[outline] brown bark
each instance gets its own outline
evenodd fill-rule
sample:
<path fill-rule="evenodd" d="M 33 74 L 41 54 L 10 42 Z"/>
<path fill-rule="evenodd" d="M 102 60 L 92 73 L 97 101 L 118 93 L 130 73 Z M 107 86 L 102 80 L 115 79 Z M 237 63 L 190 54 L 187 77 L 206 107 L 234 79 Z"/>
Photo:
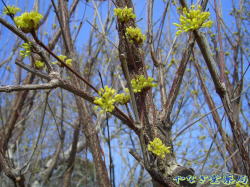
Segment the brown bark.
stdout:
<path fill-rule="evenodd" d="M 18 92 L 17 94 L 14 101 L 13 101 L 8 119 L 8 120 L 4 126 L 5 127 L 0 130 L 1 137 L 0 135 L 0 170 L 4 170 L 3 171 L 8 177 L 12 179 L 15 184 L 19 186 L 24 186 L 24 176 L 15 173 L 12 165 L 8 158 L 6 158 L 6 152 L 8 148 L 8 143 L 12 136 L 12 134 L 15 129 L 15 125 L 19 117 L 25 102 L 25 100 L 27 96 L 29 91 L 25 90 L 26 91 Z M 28 84 L 32 83 L 34 79 L 34 75 L 30 74 L 29 74 L 26 79 L 25 78 L 24 84 Z"/>
<path fill-rule="evenodd" d="M 74 131 L 73 139 L 71 147 L 71 151 L 69 157 L 68 161 L 67 159 L 68 165 L 67 163 L 67 168 L 63 176 L 63 187 L 66 187 L 71 186 L 71 177 L 74 167 L 75 158 L 77 151 L 77 145 L 79 137 L 80 130 L 80 126 L 81 124 L 79 121 L 77 126 L 76 124 L 76 127 Z"/>
<path fill-rule="evenodd" d="M 93 123 L 87 109 L 86 110 L 86 105 L 85 101 L 78 97 L 77 96 L 75 100 L 79 114 L 80 121 L 84 123 L 82 124 L 83 128 L 83 132 L 85 135 L 93 157 L 95 165 L 95 168 L 97 175 L 99 186 L 107 187 L 110 186 L 110 183 L 107 170 L 105 163 L 103 159 L 103 152 L 101 148 L 99 139 Z M 69 27 L 69 23 L 67 5 L 65 1 L 61 0 L 59 0 L 59 11 L 61 15 L 59 21 L 61 25 L 64 38 L 64 41 L 66 53 L 67 56 L 72 57 L 75 70 L 77 71 L 79 70 L 79 66 L 77 64 L 76 58 L 73 58 L 76 54 L 74 51 L 72 40 Z M 76 79 L 75 75 L 70 74 L 71 79 L 71 83 L 77 85 L 78 88 L 84 88 L 79 79 Z"/>
<path fill-rule="evenodd" d="M 181 84 L 182 80 L 189 57 L 191 53 L 191 50 L 194 45 L 194 38 L 192 34 L 187 46 L 187 48 L 184 52 L 181 64 L 176 74 L 170 94 L 166 103 L 171 106 L 164 107 L 169 111 L 161 118 L 156 119 L 156 114 L 161 113 L 155 109 L 155 105 L 153 102 L 152 91 L 149 89 L 145 89 L 140 93 L 135 94 L 136 105 L 138 109 L 140 124 L 141 122 L 141 130 L 139 131 L 139 135 L 143 156 L 143 161 L 138 156 L 134 156 L 139 162 L 143 162 L 143 165 L 150 174 L 153 179 L 155 186 L 176 186 L 171 177 L 182 174 L 184 176 L 195 173 L 193 171 L 181 166 L 177 165 L 175 157 L 172 150 L 171 154 L 168 154 L 165 159 L 160 159 L 156 158 L 158 164 L 154 164 L 156 159 L 146 149 L 146 144 L 147 144 L 156 137 L 160 137 L 167 145 L 172 147 L 171 132 L 171 121 L 166 121 L 166 116 L 169 117 L 172 110 L 172 107 Z M 130 43 L 125 33 L 127 27 L 131 26 L 136 27 L 135 21 L 131 19 L 126 23 L 118 20 L 119 48 L 119 55 L 122 65 L 124 75 L 129 71 L 129 76 L 125 76 L 128 82 L 139 75 L 143 75 L 147 78 L 147 74 L 144 62 L 144 55 L 140 44 L 136 43 Z M 117 6 L 123 8 L 126 6 L 129 8 L 133 7 L 132 0 L 117 0 L 116 2 Z M 164 127 L 165 135 L 158 129 Z M 182 182 L 181 186 L 185 186 L 186 184 Z M 123 64 L 127 65 L 127 71 Z"/>

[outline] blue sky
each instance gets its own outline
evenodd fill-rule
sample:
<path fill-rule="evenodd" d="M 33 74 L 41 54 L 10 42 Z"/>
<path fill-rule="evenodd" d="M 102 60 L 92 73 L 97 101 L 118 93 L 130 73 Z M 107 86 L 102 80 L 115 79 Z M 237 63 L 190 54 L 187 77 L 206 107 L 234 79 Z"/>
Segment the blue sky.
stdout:
<path fill-rule="evenodd" d="M 79 5 L 81 7 L 71 19 L 71 24 L 78 26 L 79 23 L 84 14 L 83 27 L 78 37 L 77 44 L 76 42 L 77 49 L 80 53 L 84 49 L 84 45 L 87 41 L 90 33 L 91 27 L 87 21 L 92 22 L 94 11 L 93 5 L 91 2 L 87 3 L 82 3 L 85 1 L 81 1 Z M 7 30 L 2 28 L 0 25 L 1 30 L 0 37 L 0 48 L 4 49 L 1 53 L 0 60 L 5 59 L 9 54 L 9 49 L 5 45 L 12 46 L 14 40 L 10 40 L 10 35 L 13 39 L 15 36 Z M 141 20 L 137 24 L 141 27 L 144 32 L 146 32 L 146 20 L 147 22 L 146 13 L 146 1 L 136 0 L 135 3 L 135 11 L 137 16 L 137 20 Z M 234 32 L 235 28 L 235 20 L 229 14 L 232 9 L 232 5 L 230 0 L 221 0 L 222 5 L 222 15 L 225 22 L 228 27 Z M 127 171 L 124 170 L 124 166 L 122 163 L 122 159 L 114 149 L 113 155 L 113 159 L 115 163 L 116 184 L 119 184 L 123 178 L 122 177 Z M 169 18 L 170 22 L 168 20 L 164 27 L 164 32 L 168 24 L 170 24 L 173 36 L 177 28 L 171 24 L 174 22 L 178 22 L 178 15 L 176 12 L 175 8 L 171 6 Z M 161 0 L 156 0 L 154 8 L 154 20 L 158 20 L 161 16 L 163 11 L 166 4 Z M 20 3 L 16 4 L 14 0 L 12 1 L 10 0 L 5 2 L 10 5 L 15 4 L 22 8 L 23 11 L 30 11 L 33 5 L 29 3 L 34 1 L 23 0 L 24 3 Z M 111 9 L 108 2 L 104 2 L 99 6 L 100 14 L 104 21 L 107 14 L 107 8 L 109 7 L 111 12 L 113 10 L 113 6 Z M 52 10 L 50 14 L 50 19 L 46 23 L 45 28 L 41 28 L 40 32 L 49 32 L 45 29 L 51 29 L 55 19 L 55 15 Z M 128 154 L 128 150 L 132 145 L 125 145 L 123 150 L 118 150 L 124 152 L 124 155 L 127 155 L 129 162 L 133 163 L 134 159 Z M 39 11 L 43 14 L 46 10 L 50 1 L 40 1 L 43 3 Z M 115 29 L 115 24 L 113 24 L 114 30 L 107 36 L 115 41 L 117 38 L 117 33 Z M 208 6 L 211 13 L 212 20 L 215 20 L 215 17 L 211 2 L 214 2 L 210 0 Z M 110 125 L 112 130 L 114 131 L 115 125 L 111 119 Z M 112 141 L 112 145 L 114 148 L 118 144 L 117 140 Z M 106 159 L 108 164 L 108 155 L 107 148 L 105 145 Z M 249 70 L 245 78 L 249 79 L 250 75 Z M 4 70 L 0 70 L 2 77 L 4 77 Z M 0 3 L 0 10 L 3 10 L 3 5 L 4 4 Z M 184 143 L 184 147 L 190 144 L 188 141 Z M 101 31 L 100 22 L 96 23 Z M 5 80 L 1 80 L 1 84 L 8 82 Z M 209 140 L 205 146 L 209 146 L 210 142 Z M 198 134 L 201 130 L 196 130 L 198 131 L 194 135 Z M 155 27 L 155 33 L 157 28 L 157 24 Z M 15 66 L 13 62 L 10 66 Z M 44 41 L 48 43 L 48 39 Z M 238 7 L 238 2 L 235 6 Z M 13 77 L 8 80 L 11 81 Z M 72 0 L 69 1 L 71 4 Z M 8 18 L 9 22 L 11 20 Z"/>

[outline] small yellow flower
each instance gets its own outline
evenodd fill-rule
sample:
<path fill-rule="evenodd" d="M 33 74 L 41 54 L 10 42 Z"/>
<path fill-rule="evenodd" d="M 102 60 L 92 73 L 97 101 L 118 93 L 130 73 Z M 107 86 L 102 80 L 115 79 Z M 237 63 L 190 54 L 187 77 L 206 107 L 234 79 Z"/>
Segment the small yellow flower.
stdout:
<path fill-rule="evenodd" d="M 114 105 L 116 101 L 114 98 L 116 93 L 116 90 L 108 87 L 109 86 L 105 86 L 103 90 L 103 88 L 100 89 L 98 93 L 100 97 L 95 97 L 94 102 L 94 103 L 98 105 L 102 108 L 101 113 L 108 112 L 112 112 L 114 109 L 115 108 Z"/>
<path fill-rule="evenodd" d="M 52 27 L 52 29 L 56 29 L 57 25 L 55 24 L 53 24 Z"/>
<path fill-rule="evenodd" d="M 68 58 L 66 57 L 68 56 L 61 55 L 59 55 L 58 58 L 63 61 Z"/>
<path fill-rule="evenodd" d="M 148 147 L 148 151 L 150 151 L 156 155 L 163 159 L 164 157 L 165 159 L 165 154 L 167 154 L 171 153 L 171 147 L 167 147 L 162 143 L 161 139 L 157 138 L 154 138 L 154 140 L 149 142 Z"/>
<path fill-rule="evenodd" d="M 33 11 L 31 12 L 26 12 L 24 13 L 20 16 L 14 18 L 15 23 L 17 27 L 21 29 L 23 32 L 28 33 L 36 31 L 39 27 L 40 25 L 40 21 L 43 17 L 40 13 Z"/>
<path fill-rule="evenodd" d="M 198 124 L 198 125 L 202 130 L 204 127 L 202 124 Z"/>
<path fill-rule="evenodd" d="M 72 66 L 72 59 L 67 59 L 65 62 L 67 65 Z"/>
<path fill-rule="evenodd" d="M 10 16 L 14 16 L 16 13 L 21 11 L 21 9 L 17 7 L 13 6 L 8 6 L 4 8 L 3 13 Z"/>
<path fill-rule="evenodd" d="M 137 93 L 137 92 L 141 92 L 144 88 L 157 87 L 157 84 L 153 83 L 154 79 L 151 77 L 145 78 L 144 75 L 140 75 L 134 79 L 131 80 L 131 84 L 134 92 Z"/>
<path fill-rule="evenodd" d="M 196 90 L 192 90 L 191 93 L 192 94 L 197 96 L 198 95 L 198 91 Z"/>
<path fill-rule="evenodd" d="M 198 138 L 199 140 L 203 140 L 206 139 L 206 136 L 199 136 Z"/>
<path fill-rule="evenodd" d="M 20 51 L 20 55 L 23 57 L 30 56 L 31 52 L 31 48 L 32 48 L 30 43 L 24 43 L 20 46 L 24 49 Z"/>
<path fill-rule="evenodd" d="M 170 62 L 171 64 L 175 64 L 176 61 L 173 57 Z"/>
<path fill-rule="evenodd" d="M 179 19 L 180 23 L 181 24 L 174 23 L 174 25 L 178 27 L 178 30 L 176 34 L 177 36 L 184 32 L 187 32 L 193 30 L 197 30 L 202 27 L 211 27 L 213 23 L 213 21 L 209 20 L 210 14 L 209 12 L 202 12 L 202 7 L 198 5 L 198 9 L 195 9 L 195 7 L 193 4 L 190 9 L 190 10 L 185 9 L 187 8 L 183 8 L 183 15 L 181 15 Z"/>
<path fill-rule="evenodd" d="M 214 34 L 209 35 L 213 38 L 217 35 Z"/>
<path fill-rule="evenodd" d="M 115 17 L 116 15 L 118 19 L 122 22 L 127 22 L 131 19 L 135 19 L 136 17 L 137 16 L 133 13 L 133 9 L 131 8 L 127 8 L 127 5 L 126 7 L 122 9 L 123 8 L 115 8 L 114 11 Z"/>
<path fill-rule="evenodd" d="M 37 60 L 37 62 L 36 60 L 34 64 L 37 69 L 41 69 L 45 67 L 45 63 L 41 61 Z"/>
<path fill-rule="evenodd" d="M 143 42 L 146 38 L 146 36 L 142 34 L 141 29 L 132 27 L 131 26 L 127 28 L 126 29 L 126 35 L 131 43 L 134 43 L 135 42 L 139 44 L 143 43 Z"/>
<path fill-rule="evenodd" d="M 124 105 L 122 104 L 124 104 L 128 103 L 130 99 L 129 89 L 128 91 L 127 87 L 125 90 L 126 94 L 124 93 L 118 94 L 114 96 L 116 97 L 114 97 L 116 101 L 116 103 Z"/>
<path fill-rule="evenodd" d="M 115 107 L 114 105 L 117 104 L 125 104 L 130 101 L 130 97 L 128 89 L 125 89 L 126 95 L 125 93 L 117 94 L 115 93 L 118 92 L 114 89 L 110 88 L 107 86 L 105 86 L 103 90 L 103 88 L 100 89 L 98 93 L 100 97 L 95 97 L 94 102 L 96 104 L 103 109 L 99 112 L 103 113 L 106 112 L 111 112 L 113 111 Z M 94 109 L 97 110 L 98 108 L 98 106 L 95 106 Z"/>
<path fill-rule="evenodd" d="M 59 55 L 58 58 L 63 61 L 69 66 L 72 66 L 72 59 L 68 58 L 68 57 L 63 55 Z M 61 63 L 57 61 L 51 63 L 56 64 L 57 64 L 61 67 L 63 67 L 63 65 L 61 65 Z"/>

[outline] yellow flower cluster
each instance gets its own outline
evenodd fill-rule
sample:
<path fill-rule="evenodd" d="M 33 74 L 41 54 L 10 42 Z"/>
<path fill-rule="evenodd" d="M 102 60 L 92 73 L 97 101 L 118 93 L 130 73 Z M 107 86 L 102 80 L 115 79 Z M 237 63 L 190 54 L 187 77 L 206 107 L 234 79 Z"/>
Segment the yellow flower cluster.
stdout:
<path fill-rule="evenodd" d="M 142 90 L 142 89 L 152 87 L 157 87 L 157 84 L 153 83 L 154 79 L 151 77 L 145 78 L 144 75 L 140 75 L 136 78 L 131 80 L 131 83 L 133 90 L 135 93 L 143 91 Z"/>
<path fill-rule="evenodd" d="M 122 105 L 128 103 L 130 99 L 129 91 L 128 88 L 125 88 L 125 92 L 127 93 L 123 93 L 115 95 L 116 104 L 117 103 Z"/>
<path fill-rule="evenodd" d="M 114 105 L 115 101 L 114 97 L 116 92 L 116 90 L 108 87 L 109 86 L 105 86 L 105 89 L 101 88 L 98 93 L 101 97 L 95 97 L 94 103 L 100 106 L 103 110 L 101 110 L 101 113 L 106 112 L 112 112 L 114 109 Z"/>
<path fill-rule="evenodd" d="M 141 30 L 139 28 L 135 28 L 130 26 L 131 27 L 126 28 L 126 36 L 130 39 L 128 40 L 132 43 L 137 42 L 135 43 L 141 44 L 146 38 L 146 36 L 142 34 Z"/>
<path fill-rule="evenodd" d="M 116 15 L 118 19 L 122 22 L 127 22 L 131 19 L 135 19 L 136 17 L 137 16 L 133 13 L 133 9 L 131 8 L 127 8 L 127 5 L 126 7 L 122 9 L 123 8 L 115 8 L 114 11 L 115 17 Z"/>
<path fill-rule="evenodd" d="M 143 42 L 146 38 L 146 36 L 142 34 L 141 30 L 139 28 L 130 26 L 126 28 L 126 32 L 125 33 L 126 37 L 128 37 L 130 43 L 135 43 L 139 44 L 143 43 Z M 116 8 L 114 9 L 114 13 L 117 17 L 120 22 L 128 22 L 128 21 L 136 18 L 136 16 L 133 12 L 133 9 L 126 6 L 125 8 Z"/>
<path fill-rule="evenodd" d="M 187 32 L 191 30 L 196 30 L 202 27 L 211 27 L 213 23 L 213 21 L 209 20 L 210 14 L 209 12 L 202 12 L 202 7 L 200 6 L 198 6 L 198 10 L 197 8 L 196 10 L 194 5 L 192 5 L 190 10 L 188 10 L 185 8 L 183 8 L 183 15 L 180 16 L 179 21 L 180 19 L 180 24 L 174 23 L 174 25 L 178 27 L 178 30 L 176 34 L 177 36 L 184 32 Z"/>
<path fill-rule="evenodd" d="M 130 98 L 130 96 L 126 94 L 122 93 L 120 94 L 116 94 L 116 90 L 108 87 L 109 86 L 105 86 L 103 90 L 103 88 L 100 89 L 98 93 L 100 97 L 96 97 L 95 96 L 94 103 L 98 105 L 103 109 L 99 112 L 103 113 L 106 112 L 111 112 L 113 111 L 115 107 L 115 103 L 122 104 L 124 104 L 128 102 Z M 96 109 L 99 107 L 97 106 L 94 108 Z"/>
<path fill-rule="evenodd" d="M 157 138 L 154 138 L 154 140 L 149 142 L 148 147 L 148 151 L 150 151 L 156 155 L 162 158 L 162 159 L 165 158 L 165 154 L 167 154 L 171 152 L 171 150 L 170 152 L 171 147 L 167 147 L 162 143 L 161 139 Z"/>
<path fill-rule="evenodd" d="M 45 67 L 45 63 L 41 61 L 37 60 L 37 62 L 36 60 L 34 64 L 37 69 L 41 69 Z"/>
<path fill-rule="evenodd" d="M 13 6 L 8 6 L 4 8 L 3 13 L 10 16 L 14 16 L 16 13 L 21 11 L 21 9 L 17 7 Z"/>
<path fill-rule="evenodd" d="M 20 51 L 20 56 L 24 57 L 25 59 L 26 56 L 30 56 L 31 52 L 31 48 L 32 48 L 30 44 L 28 43 L 24 43 L 20 46 L 24 49 Z"/>
<path fill-rule="evenodd" d="M 24 13 L 20 16 L 14 18 L 15 23 L 17 27 L 21 29 L 23 32 L 28 33 L 36 31 L 40 25 L 40 21 L 43 17 L 40 13 L 33 11 L 31 12 L 26 12 Z"/>
<path fill-rule="evenodd" d="M 58 58 L 63 61 L 69 66 L 72 66 L 72 59 L 68 58 L 68 57 L 63 55 L 59 55 Z M 63 67 L 60 62 L 56 61 L 51 63 L 56 64 L 57 64 L 62 67 Z"/>

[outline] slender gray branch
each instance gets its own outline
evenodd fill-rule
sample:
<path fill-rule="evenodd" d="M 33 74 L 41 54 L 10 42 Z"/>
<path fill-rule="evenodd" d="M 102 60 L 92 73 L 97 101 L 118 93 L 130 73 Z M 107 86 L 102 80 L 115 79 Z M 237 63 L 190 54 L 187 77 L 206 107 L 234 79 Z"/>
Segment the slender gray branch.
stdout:
<path fill-rule="evenodd" d="M 1 86 L 0 88 L 0 92 L 12 92 L 16 91 L 31 90 L 48 89 L 52 89 L 58 87 L 59 85 L 59 84 L 58 80 L 52 80 L 51 82 L 42 84 L 35 84 L 19 85 L 13 85 Z"/>

